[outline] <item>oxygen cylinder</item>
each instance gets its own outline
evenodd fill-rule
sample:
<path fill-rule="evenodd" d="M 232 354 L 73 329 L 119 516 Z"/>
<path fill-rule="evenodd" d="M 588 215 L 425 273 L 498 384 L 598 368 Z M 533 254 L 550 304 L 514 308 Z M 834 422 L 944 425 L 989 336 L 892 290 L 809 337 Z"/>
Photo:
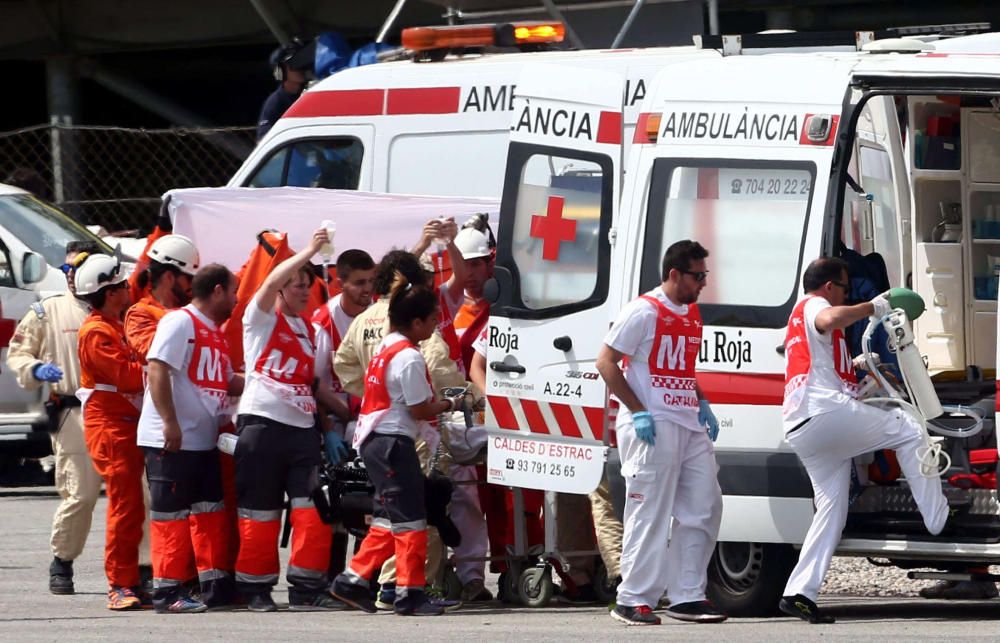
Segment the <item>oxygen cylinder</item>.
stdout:
<path fill-rule="evenodd" d="M 906 315 L 901 309 L 898 309 L 882 323 L 897 354 L 900 370 L 914 398 L 912 401 L 927 421 L 943 415 L 943 410 L 921 355 L 915 344 L 911 325 Z"/>

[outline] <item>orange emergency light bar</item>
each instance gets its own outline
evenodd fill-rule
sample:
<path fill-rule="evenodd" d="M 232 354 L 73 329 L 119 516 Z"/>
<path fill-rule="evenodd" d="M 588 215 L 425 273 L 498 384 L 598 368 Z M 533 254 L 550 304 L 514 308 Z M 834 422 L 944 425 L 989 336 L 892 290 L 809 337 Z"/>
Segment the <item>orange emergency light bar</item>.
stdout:
<path fill-rule="evenodd" d="M 513 23 L 404 28 L 401 35 L 401 43 L 404 48 L 411 51 L 423 51 L 495 46 L 510 47 L 514 46 L 562 42 L 565 34 L 564 24 L 557 22 L 520 22 Z"/>

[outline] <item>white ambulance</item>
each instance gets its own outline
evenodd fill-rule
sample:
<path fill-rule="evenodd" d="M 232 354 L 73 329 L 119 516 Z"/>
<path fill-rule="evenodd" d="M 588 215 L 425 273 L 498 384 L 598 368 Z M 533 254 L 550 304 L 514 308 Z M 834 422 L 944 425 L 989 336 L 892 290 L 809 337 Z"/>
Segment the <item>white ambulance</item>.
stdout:
<path fill-rule="evenodd" d="M 563 27 L 560 23 L 532 23 L 415 28 L 402 31 L 406 59 L 344 70 L 312 85 L 272 128 L 226 185 L 230 187 L 319 187 L 421 195 L 499 197 L 518 76 L 525 65 L 540 62 L 615 72 L 624 78 L 622 98 L 614 112 L 622 114 L 626 144 L 631 140 L 641 101 L 645 98 L 651 77 L 668 65 L 721 57 L 723 44 L 637 49 L 570 51 L 541 50 L 548 43 L 562 41 Z M 582 123 L 569 122 L 558 110 L 538 126 L 580 137 Z M 853 41 L 810 48 L 852 50 L 875 33 L 863 33 Z"/>
<path fill-rule="evenodd" d="M 868 459 L 858 459 L 859 487 L 838 552 L 913 570 L 913 578 L 941 578 L 940 570 L 963 572 L 973 565 L 1000 564 L 1000 511 L 996 489 L 997 452 L 994 425 L 998 269 L 1000 265 L 1000 56 L 957 54 L 962 38 L 949 43 L 885 42 L 870 52 L 706 57 L 667 67 L 650 83 L 631 137 L 612 134 L 626 78 L 604 70 L 539 65 L 526 68 L 517 83 L 498 235 L 497 269 L 489 331 L 487 424 L 497 429 L 490 441 L 489 480 L 549 490 L 585 492 L 596 486 L 601 470 L 590 464 L 612 440 L 604 386 L 593 365 L 607 327 L 623 304 L 659 284 L 662 253 L 674 241 L 693 237 L 708 248 L 711 275 L 699 303 L 705 324 L 698 379 L 721 424 L 716 450 L 725 506 L 719 544 L 710 568 L 710 597 L 733 616 L 773 612 L 813 513 L 811 484 L 781 430 L 785 325 L 801 293 L 801 273 L 819 255 L 846 256 L 866 267 L 869 287 L 910 286 L 923 296 L 929 309 L 915 324 L 916 339 L 942 403 L 976 407 L 986 416 L 978 429 L 944 441 L 952 466 L 941 476 L 947 497 L 960 512 L 941 537 L 927 535 L 904 480 L 869 472 Z M 560 110 L 575 127 L 558 133 L 541 125 Z M 625 171 L 621 140 L 633 142 Z M 957 435 L 969 425 L 955 418 Z"/>

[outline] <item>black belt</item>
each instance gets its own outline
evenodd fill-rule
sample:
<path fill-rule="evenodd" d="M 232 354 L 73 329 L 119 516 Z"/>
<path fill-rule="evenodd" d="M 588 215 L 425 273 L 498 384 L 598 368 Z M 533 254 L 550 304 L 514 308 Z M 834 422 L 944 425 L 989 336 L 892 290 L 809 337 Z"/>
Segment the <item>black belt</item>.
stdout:
<path fill-rule="evenodd" d="M 786 432 L 786 435 L 789 435 L 802 427 L 809 422 L 812 418 L 810 417 L 803 420 Z"/>

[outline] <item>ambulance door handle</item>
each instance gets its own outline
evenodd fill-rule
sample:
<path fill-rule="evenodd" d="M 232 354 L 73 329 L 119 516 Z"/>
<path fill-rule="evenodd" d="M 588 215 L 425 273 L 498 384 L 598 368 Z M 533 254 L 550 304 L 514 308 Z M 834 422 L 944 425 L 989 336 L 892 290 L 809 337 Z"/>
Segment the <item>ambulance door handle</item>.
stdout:
<path fill-rule="evenodd" d="M 775 347 L 776 352 L 780 355 L 784 356 L 786 351 L 784 343 Z"/>
<path fill-rule="evenodd" d="M 562 336 L 554 339 L 553 341 L 553 345 L 556 349 L 565 352 L 569 352 L 572 348 L 572 339 L 568 336 Z"/>
<path fill-rule="evenodd" d="M 513 373 L 522 374 L 526 373 L 526 368 L 520 365 L 503 363 L 505 362 L 494 361 L 490 363 L 490 368 L 496 372 L 507 373 Z"/>

